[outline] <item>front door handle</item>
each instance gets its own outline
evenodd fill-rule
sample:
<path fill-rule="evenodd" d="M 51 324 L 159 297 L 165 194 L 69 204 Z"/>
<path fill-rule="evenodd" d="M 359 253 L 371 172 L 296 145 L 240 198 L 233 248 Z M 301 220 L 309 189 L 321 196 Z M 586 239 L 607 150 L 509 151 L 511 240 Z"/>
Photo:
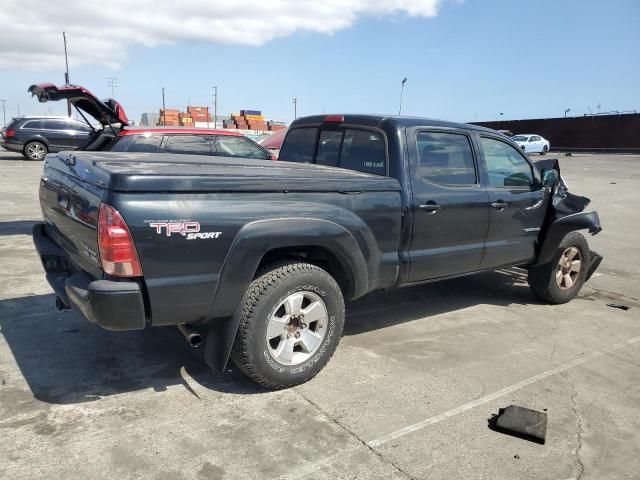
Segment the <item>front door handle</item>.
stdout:
<path fill-rule="evenodd" d="M 498 200 L 498 201 L 491 203 L 491 207 L 497 209 L 498 211 L 502 211 L 507 207 L 507 203 L 501 200 Z"/>
<path fill-rule="evenodd" d="M 428 203 L 419 205 L 420 210 L 426 211 L 430 214 L 434 214 L 438 212 L 438 211 L 442 209 L 442 206 L 433 202 Z"/>

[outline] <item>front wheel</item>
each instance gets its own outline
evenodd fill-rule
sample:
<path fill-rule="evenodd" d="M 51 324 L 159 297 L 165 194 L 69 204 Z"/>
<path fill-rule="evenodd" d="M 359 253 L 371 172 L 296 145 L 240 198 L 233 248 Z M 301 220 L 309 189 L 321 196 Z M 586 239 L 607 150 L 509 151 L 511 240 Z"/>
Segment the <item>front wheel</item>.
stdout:
<path fill-rule="evenodd" d="M 330 274 L 316 265 L 290 261 L 273 264 L 261 271 L 251 284 L 235 314 L 239 319 L 239 325 L 231 355 L 233 361 L 243 373 L 266 388 L 279 389 L 301 384 L 312 378 L 326 365 L 336 349 L 342 333 L 344 322 L 344 300 L 339 286 Z"/>
<path fill-rule="evenodd" d="M 528 275 L 528 282 L 533 293 L 539 298 L 551 304 L 561 304 L 570 301 L 577 295 L 585 281 L 590 260 L 590 251 L 587 241 L 583 235 L 578 232 L 569 232 L 560 243 L 552 261 L 544 265 L 530 268 Z"/>
<path fill-rule="evenodd" d="M 27 143 L 24 149 L 24 154 L 27 159 L 35 161 L 40 161 L 44 159 L 48 152 L 47 147 L 43 143 L 36 141 L 31 142 Z"/>

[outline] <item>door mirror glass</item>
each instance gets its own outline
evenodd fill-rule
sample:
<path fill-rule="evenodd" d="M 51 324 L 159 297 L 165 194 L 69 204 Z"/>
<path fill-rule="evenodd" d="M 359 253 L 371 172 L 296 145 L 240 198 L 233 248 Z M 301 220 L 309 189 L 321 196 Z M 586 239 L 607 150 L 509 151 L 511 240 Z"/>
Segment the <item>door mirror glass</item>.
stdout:
<path fill-rule="evenodd" d="M 546 169 L 542 171 L 542 182 L 543 186 L 552 188 L 556 186 L 559 181 L 559 177 L 558 172 L 554 169 Z"/>

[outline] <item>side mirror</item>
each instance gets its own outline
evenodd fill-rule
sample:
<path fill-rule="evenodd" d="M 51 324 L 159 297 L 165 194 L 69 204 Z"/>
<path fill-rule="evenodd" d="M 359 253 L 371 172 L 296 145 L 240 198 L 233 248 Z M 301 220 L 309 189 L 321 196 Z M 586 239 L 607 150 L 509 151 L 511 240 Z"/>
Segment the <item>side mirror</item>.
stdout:
<path fill-rule="evenodd" d="M 554 188 L 559 182 L 559 177 L 558 172 L 554 169 L 544 169 L 541 176 L 542 186 Z"/>

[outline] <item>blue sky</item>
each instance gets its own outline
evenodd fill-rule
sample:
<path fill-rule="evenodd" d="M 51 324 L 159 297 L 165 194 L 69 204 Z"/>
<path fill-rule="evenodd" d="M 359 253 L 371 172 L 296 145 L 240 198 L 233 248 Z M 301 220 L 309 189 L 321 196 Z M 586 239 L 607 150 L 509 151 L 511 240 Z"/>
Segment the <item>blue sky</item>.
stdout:
<path fill-rule="evenodd" d="M 260 46 L 230 45 L 188 40 L 149 48 L 132 41 L 119 68 L 109 68 L 99 63 L 72 66 L 71 82 L 85 86 L 101 97 L 110 96 L 106 77 L 119 77 L 116 97 L 124 106 L 131 119 L 138 120 L 142 112 L 157 110 L 161 105 L 161 88 L 165 86 L 167 107 L 185 108 L 188 103 L 195 105 L 211 104 L 213 84 L 219 87 L 218 113 L 227 114 L 244 108 L 261 110 L 269 118 L 290 122 L 293 115 L 292 97 L 298 97 L 298 115 L 334 112 L 397 113 L 401 78 L 407 77 L 402 114 L 466 121 L 563 116 L 564 108 L 571 108 L 571 115 L 599 111 L 640 109 L 640 0 L 593 1 L 589 0 L 546 0 L 523 2 L 500 0 L 467 0 L 440 4 L 437 17 L 414 17 L 399 12 L 384 17 L 361 15 L 349 26 L 330 34 L 301 31 L 269 41 Z M 7 117 L 16 115 L 18 103 L 22 114 L 64 113 L 62 103 L 40 105 L 25 92 L 30 83 L 50 81 L 63 84 L 63 59 L 58 70 L 25 70 L 3 66 L 0 83 L 0 98 L 6 98 Z M 74 36 L 70 34 L 69 53 L 74 56 Z"/>

